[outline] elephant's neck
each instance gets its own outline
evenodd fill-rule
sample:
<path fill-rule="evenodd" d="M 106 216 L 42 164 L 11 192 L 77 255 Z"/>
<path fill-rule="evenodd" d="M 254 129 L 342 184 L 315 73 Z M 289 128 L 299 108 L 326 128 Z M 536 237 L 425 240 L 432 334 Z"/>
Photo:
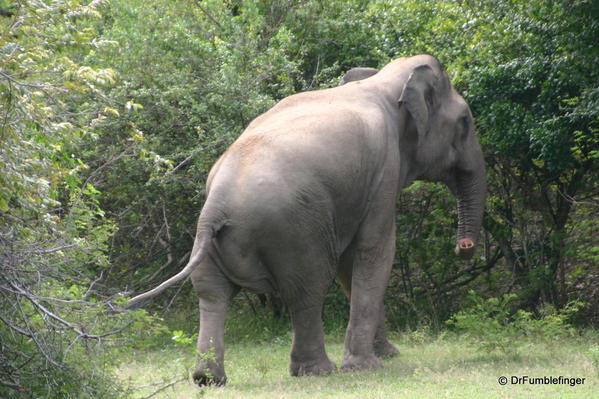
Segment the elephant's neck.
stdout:
<path fill-rule="evenodd" d="M 396 103 L 400 97 L 405 84 L 407 81 L 407 77 L 404 79 L 397 79 L 390 76 L 387 78 L 383 77 L 379 77 L 373 82 L 377 87 L 377 91 L 383 95 L 390 101 Z"/>

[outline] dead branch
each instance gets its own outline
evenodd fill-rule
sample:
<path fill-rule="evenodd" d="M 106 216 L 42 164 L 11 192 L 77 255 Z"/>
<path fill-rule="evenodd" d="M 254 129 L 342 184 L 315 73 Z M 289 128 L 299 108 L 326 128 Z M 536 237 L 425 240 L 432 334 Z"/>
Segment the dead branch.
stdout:
<path fill-rule="evenodd" d="M 179 383 L 184 381 L 188 378 L 187 376 L 183 376 L 166 384 L 150 394 L 139 399 L 148 399 L 169 388 Z"/>

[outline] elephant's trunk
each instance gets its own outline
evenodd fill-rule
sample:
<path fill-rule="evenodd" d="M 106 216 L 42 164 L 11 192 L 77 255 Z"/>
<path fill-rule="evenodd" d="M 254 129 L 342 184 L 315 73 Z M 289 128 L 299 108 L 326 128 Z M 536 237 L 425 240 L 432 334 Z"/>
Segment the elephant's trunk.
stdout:
<path fill-rule="evenodd" d="M 474 249 L 478 241 L 483 215 L 486 196 L 486 184 L 484 162 L 482 165 L 468 171 L 459 171 L 456 179 L 458 206 L 458 244 L 456 248 L 456 253 L 464 259 L 470 259 L 474 253 Z M 482 160 L 482 153 L 480 157 Z"/>

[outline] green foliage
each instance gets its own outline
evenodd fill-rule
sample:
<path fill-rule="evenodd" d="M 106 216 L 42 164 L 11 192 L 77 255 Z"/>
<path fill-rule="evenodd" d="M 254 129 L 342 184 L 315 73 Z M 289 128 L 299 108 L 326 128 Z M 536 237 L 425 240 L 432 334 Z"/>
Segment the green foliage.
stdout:
<path fill-rule="evenodd" d="M 129 334 L 138 335 L 131 327 L 150 333 L 153 318 L 139 313 L 111 315 L 106 304 L 106 295 L 98 291 L 99 282 L 111 266 L 108 254 L 109 242 L 117 227 L 100 206 L 101 193 L 85 173 L 90 167 L 83 160 L 85 147 L 99 138 L 95 126 L 99 120 L 110 118 L 101 99 L 105 90 L 116 83 L 116 72 L 110 68 L 92 67 L 84 63 L 83 57 L 100 44 L 94 24 L 105 5 L 103 1 L 86 2 L 74 1 L 20 1 L 14 4 L 0 3 L 3 12 L 0 18 L 0 55 L 2 62 L 0 73 L 0 275 L 0 340 L 2 344 L 0 355 L 0 396 L 8 398 L 36 397 L 87 398 L 124 396 L 120 386 L 115 384 L 109 367 L 115 364 L 115 354 Z"/>
<path fill-rule="evenodd" d="M 166 267 L 180 265 L 191 246 L 191 232 L 204 197 L 204 184 L 209 169 L 216 159 L 254 117 L 274 104 L 273 96 L 280 98 L 293 92 L 291 75 L 297 73 L 297 68 L 279 48 L 291 40 L 286 30 L 272 30 L 273 35 L 266 38 L 261 33 L 271 21 L 260 13 L 253 2 L 244 3 L 242 16 L 232 19 L 224 2 L 210 2 L 200 5 L 189 2 L 114 1 L 105 16 L 102 39 L 119 45 L 100 47 L 88 55 L 88 61 L 100 65 L 111 65 L 118 73 L 122 83 L 112 88 L 108 94 L 116 118 L 108 119 L 101 124 L 100 148 L 90 153 L 88 163 L 101 166 L 107 159 L 115 159 L 114 167 L 103 170 L 99 187 L 105 194 L 101 205 L 108 214 L 118 215 L 120 228 L 113 241 L 116 268 L 112 277 L 130 280 L 134 285 L 149 286 L 164 278 Z M 125 107 L 130 100 L 140 105 L 134 109 Z"/>
<path fill-rule="evenodd" d="M 569 298 L 581 298 L 572 294 L 571 279 L 576 268 L 588 275 L 593 273 L 593 263 L 585 261 L 576 250 L 568 252 L 568 248 L 580 244 L 582 249 L 593 244 L 577 232 L 583 220 L 575 214 L 588 214 L 587 204 L 577 202 L 576 198 L 596 198 L 596 162 L 595 158 L 598 108 L 592 94 L 596 91 L 597 71 L 593 66 L 599 53 L 589 43 L 599 30 L 596 17 L 597 8 L 584 1 L 568 5 L 564 2 L 534 2 L 512 1 L 498 7 L 480 4 L 478 23 L 492 23 L 498 28 L 491 37 L 481 36 L 480 46 L 495 52 L 492 61 L 473 58 L 463 76 L 469 82 L 466 94 L 476 116 L 490 167 L 490 198 L 485 227 L 502 249 L 503 255 L 530 306 L 537 306 L 544 301 L 560 306 L 566 305 Z M 586 292 L 583 298 L 594 301 Z"/>
<path fill-rule="evenodd" d="M 516 352 L 519 344 L 518 339 L 523 337 L 518 327 L 512 322 L 512 310 L 507 306 L 517 297 L 514 295 L 505 295 L 500 298 L 483 299 L 477 296 L 475 292 L 471 291 L 471 298 L 474 304 L 471 308 L 460 311 L 447 321 L 447 324 L 466 334 L 470 338 L 476 339 L 480 345 L 480 349 L 488 351 L 498 350 L 506 353 L 511 352 Z"/>
<path fill-rule="evenodd" d="M 471 306 L 453 315 L 446 323 L 449 326 L 477 342 L 480 350 L 488 352 L 498 351 L 505 354 L 518 354 L 519 349 L 528 342 L 554 342 L 561 339 L 575 336 L 576 332 L 571 323 L 571 319 L 584 305 L 580 302 L 571 302 L 561 310 L 556 310 L 551 306 L 547 306 L 537 318 L 530 312 L 517 308 L 515 302 L 518 297 L 514 294 L 506 294 L 499 298 L 495 297 L 484 299 L 474 291 L 470 291 Z"/>
<path fill-rule="evenodd" d="M 472 272 L 485 267 L 484 260 L 477 256 L 469 268 L 462 268 L 453 256 L 448 256 L 453 250 L 455 244 L 450 237 L 454 237 L 457 220 L 455 201 L 448 193 L 447 188 L 440 184 L 429 184 L 417 182 L 403 191 L 398 202 L 397 233 L 396 247 L 397 253 L 394 268 L 397 273 L 392 276 L 391 287 L 387 294 L 387 307 L 390 325 L 396 328 L 416 329 L 423 324 L 431 324 L 436 329 L 440 328 L 439 321 L 444 320 L 455 311 L 455 302 L 460 293 L 461 280 L 470 277 Z"/>
<path fill-rule="evenodd" d="M 181 345 L 186 346 L 190 344 L 193 344 L 197 338 L 197 334 L 191 336 L 182 331 L 178 330 L 172 332 L 172 337 L 171 339 L 176 343 Z"/>

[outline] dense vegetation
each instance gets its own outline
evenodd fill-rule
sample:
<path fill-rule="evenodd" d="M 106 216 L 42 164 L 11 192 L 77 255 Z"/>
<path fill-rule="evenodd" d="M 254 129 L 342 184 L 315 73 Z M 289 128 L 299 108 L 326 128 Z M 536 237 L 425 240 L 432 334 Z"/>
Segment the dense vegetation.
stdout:
<path fill-rule="evenodd" d="M 468 264 L 451 255 L 456 221 L 455 201 L 443 186 L 417 183 L 406 190 L 398 201 L 397 254 L 387 298 L 390 325 L 397 330 L 425 325 L 438 329 L 453 316 L 490 297 L 504 298 L 505 319 L 522 322 L 520 308 L 530 320 L 554 317 L 581 326 L 597 326 L 599 314 L 597 222 L 599 199 L 598 161 L 599 157 L 599 5 L 596 0 L 444 0 L 303 0 L 168 0 L 0 0 L 0 315 L 0 397 L 117 397 L 120 391 L 110 383 L 111 352 L 137 340 L 159 324 L 143 311 L 117 315 L 111 313 L 112 304 L 121 301 L 121 293 L 138 292 L 153 286 L 179 270 L 189 257 L 196 219 L 204 199 L 204 183 L 210 166 L 252 119 L 291 93 L 334 86 L 345 71 L 354 66 L 380 67 L 395 57 L 427 52 L 438 57 L 473 110 L 488 166 L 489 193 L 481 251 Z M 157 310 L 191 309 L 195 302 L 188 283 L 155 300 Z M 245 294 L 238 297 L 237 309 L 261 313 L 265 307 L 284 319 L 285 311 L 275 296 L 266 298 Z M 343 324 L 348 306 L 338 288 L 332 286 L 326 314 L 336 327 Z"/>

